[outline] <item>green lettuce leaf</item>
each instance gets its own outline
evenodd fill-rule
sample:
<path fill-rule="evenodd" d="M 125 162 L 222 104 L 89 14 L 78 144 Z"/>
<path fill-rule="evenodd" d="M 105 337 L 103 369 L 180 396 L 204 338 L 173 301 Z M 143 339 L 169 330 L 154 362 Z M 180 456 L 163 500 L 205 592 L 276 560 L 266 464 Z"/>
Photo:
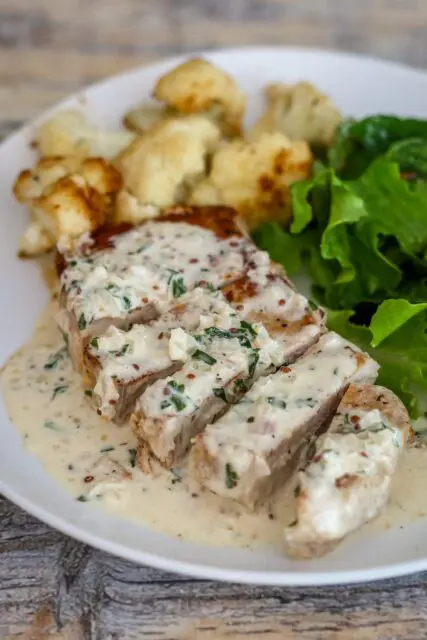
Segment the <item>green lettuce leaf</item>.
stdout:
<path fill-rule="evenodd" d="M 427 178 L 427 139 L 417 138 L 412 138 L 394 143 L 387 152 L 387 157 L 390 161 L 398 163 L 400 168 L 400 172 L 404 175 L 406 179 L 412 182 L 418 180 L 425 181 Z"/>
<path fill-rule="evenodd" d="M 425 251 L 427 247 L 427 193 L 414 191 L 400 176 L 399 166 L 384 158 L 379 158 L 373 162 L 367 170 L 358 180 L 351 182 L 351 187 L 363 201 L 369 217 L 366 222 L 371 228 L 373 233 L 393 237 L 405 253 L 412 255 Z"/>
<path fill-rule="evenodd" d="M 376 312 L 373 316 L 370 324 L 370 328 L 372 335 L 371 343 L 373 347 L 377 346 L 394 333 L 413 318 L 427 309 L 427 303 L 412 304 L 406 300 L 402 299 L 386 300 L 378 307 Z"/>
<path fill-rule="evenodd" d="M 311 279 L 313 297 L 330 310 L 328 326 L 369 352 L 381 364 L 379 383 L 393 390 L 405 403 L 413 417 L 417 416 L 427 394 L 427 121 L 397 118 L 390 116 L 376 116 L 359 121 L 348 121 L 343 123 L 328 154 L 329 167 L 317 163 L 311 179 L 294 185 L 291 190 L 293 218 L 290 228 L 286 230 L 274 223 L 268 223 L 254 233 L 257 243 L 288 269 L 291 275 L 308 274 Z"/>
<path fill-rule="evenodd" d="M 419 395 L 427 391 L 427 305 L 415 305 L 416 309 L 410 309 L 410 304 L 400 300 L 384 301 L 372 319 L 370 328 L 352 323 L 353 310 L 331 311 L 328 315 L 328 327 L 359 346 L 363 350 L 368 352 L 381 365 L 377 383 L 393 390 L 404 402 L 413 418 L 417 418 L 419 414 Z M 391 303 L 399 303 L 394 307 L 395 316 L 390 319 Z"/>
<path fill-rule="evenodd" d="M 351 307 L 365 300 L 382 300 L 390 290 L 395 290 L 401 279 L 401 270 L 383 251 L 383 236 L 388 235 L 376 219 L 381 218 L 376 209 L 383 206 L 380 192 L 375 201 L 373 196 L 368 208 L 362 195 L 371 188 L 371 180 L 376 180 L 381 168 L 373 167 L 371 177 L 365 178 L 366 182 L 354 185 L 340 180 L 331 169 L 324 169 L 311 179 L 295 185 L 292 191 L 292 201 L 294 217 L 290 232 L 303 234 L 315 227 L 321 232 L 311 236 L 315 244 L 305 241 L 306 252 L 309 247 L 310 259 L 308 269 L 317 287 L 324 290 L 320 292 L 320 299 L 333 308 L 346 308 Z M 321 273 L 311 266 L 320 263 L 322 267 Z M 323 279 L 325 268 L 328 272 L 328 277 Z M 375 211 L 377 217 L 373 217 L 371 209 Z M 320 257 L 316 255 L 316 251 L 320 251 Z"/>
<path fill-rule="evenodd" d="M 314 174 L 312 178 L 299 182 L 294 183 L 291 188 L 293 218 L 290 227 L 291 234 L 299 234 L 306 229 L 309 224 L 315 219 L 319 222 L 326 223 L 329 217 L 330 199 L 330 184 L 334 174 L 332 170 L 318 163 L 315 166 Z"/>
<path fill-rule="evenodd" d="M 337 133 L 334 144 L 329 151 L 328 158 L 330 166 L 340 173 L 341 178 L 354 179 L 361 175 L 373 160 L 379 156 L 385 154 L 394 143 L 411 138 L 417 138 L 427 140 L 427 121 L 410 118 L 402 118 L 386 115 L 378 115 L 368 117 L 359 121 L 351 120 L 343 121 Z"/>
<path fill-rule="evenodd" d="M 268 252 L 271 258 L 276 262 L 283 265 L 287 271 L 291 276 L 299 273 L 302 269 L 301 254 L 303 246 L 301 239 L 290 234 L 276 222 L 265 222 L 253 232 L 253 238 L 258 247 Z"/>

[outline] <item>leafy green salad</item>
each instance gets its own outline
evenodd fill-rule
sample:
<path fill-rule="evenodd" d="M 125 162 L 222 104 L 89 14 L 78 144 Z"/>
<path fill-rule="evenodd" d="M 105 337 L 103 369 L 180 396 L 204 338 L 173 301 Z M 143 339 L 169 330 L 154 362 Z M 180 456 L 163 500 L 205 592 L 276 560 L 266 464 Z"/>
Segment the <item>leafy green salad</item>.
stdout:
<path fill-rule="evenodd" d="M 413 418 L 417 418 L 424 410 L 422 398 L 427 390 L 427 121 L 378 115 L 358 121 L 348 120 L 341 124 L 332 147 L 315 161 L 312 178 L 292 185 L 293 219 L 288 229 L 274 222 L 266 222 L 253 234 L 258 246 L 268 251 L 273 259 L 284 265 L 290 276 L 306 274 L 312 279 L 312 298 L 328 310 L 328 326 L 370 353 L 381 366 L 378 382 L 392 389 L 405 403 Z"/>

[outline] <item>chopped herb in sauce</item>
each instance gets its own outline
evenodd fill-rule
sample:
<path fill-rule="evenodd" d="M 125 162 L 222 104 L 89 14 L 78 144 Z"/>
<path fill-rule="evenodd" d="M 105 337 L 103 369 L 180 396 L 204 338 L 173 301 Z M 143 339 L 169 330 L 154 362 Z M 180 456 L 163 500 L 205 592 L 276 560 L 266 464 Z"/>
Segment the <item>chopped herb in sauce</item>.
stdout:
<path fill-rule="evenodd" d="M 96 349 L 100 348 L 99 347 L 99 339 L 98 337 L 94 337 L 90 342 L 90 345 Z"/>
<path fill-rule="evenodd" d="M 93 391 L 89 389 L 86 389 L 84 392 L 85 396 L 90 397 L 94 396 L 93 395 Z"/>
<path fill-rule="evenodd" d="M 127 296 L 123 296 L 122 298 L 123 306 L 125 310 L 129 310 L 130 309 L 132 305 L 131 306 L 131 301 L 129 297 Z"/>
<path fill-rule="evenodd" d="M 378 422 L 380 423 L 373 424 L 369 426 L 368 426 L 366 430 L 372 433 L 377 433 L 386 430 L 392 430 L 387 424 L 383 422 Z"/>
<path fill-rule="evenodd" d="M 268 405 L 269 404 L 274 407 L 285 409 L 287 405 L 287 403 L 279 398 L 272 396 L 271 396 L 267 398 Z"/>
<path fill-rule="evenodd" d="M 241 328 L 249 332 L 252 337 L 256 337 L 257 335 L 257 333 L 251 324 L 246 321 L 242 320 L 244 321 L 241 321 Z"/>
<path fill-rule="evenodd" d="M 63 394 L 68 389 L 68 385 L 61 385 L 55 387 L 52 394 L 52 400 L 56 398 L 59 395 Z"/>
<path fill-rule="evenodd" d="M 306 407 L 313 408 L 317 405 L 316 400 L 311 397 L 307 397 L 309 398 L 299 398 L 295 403 L 297 407 L 298 408 L 302 408 Z"/>
<path fill-rule="evenodd" d="M 248 369 L 248 373 L 250 378 L 254 377 L 255 372 L 259 359 L 259 349 L 254 349 L 249 356 Z"/>
<path fill-rule="evenodd" d="M 345 414 L 343 424 L 340 430 L 340 433 L 344 434 L 361 432 L 361 426 L 359 421 L 352 422 L 348 414 Z M 377 433 L 385 430 L 396 431 L 386 423 L 382 421 L 364 427 L 362 431 L 367 432 L 373 433 Z"/>
<path fill-rule="evenodd" d="M 83 313 L 82 312 L 78 320 L 78 329 L 80 330 L 84 330 L 87 326 L 87 322 Z"/>
<path fill-rule="evenodd" d="M 230 463 L 226 463 L 225 468 L 225 482 L 226 486 L 228 489 L 232 489 L 237 486 L 238 482 L 238 475 Z"/>
<path fill-rule="evenodd" d="M 220 329 L 217 327 L 208 327 L 208 328 L 204 330 L 204 334 L 210 338 L 221 338 L 230 339 L 235 336 L 229 331 L 224 330 Z"/>
<path fill-rule="evenodd" d="M 129 343 L 125 343 L 119 350 L 110 352 L 110 353 L 119 357 L 126 355 L 127 351 L 128 352 L 130 345 Z"/>
<path fill-rule="evenodd" d="M 53 431 L 61 431 L 61 428 L 53 421 L 49 420 L 45 420 L 43 425 L 44 427 Z"/>
<path fill-rule="evenodd" d="M 238 336 L 239 343 L 241 347 L 250 349 L 252 346 L 250 340 L 244 335 L 238 335 L 237 338 Z"/>
<path fill-rule="evenodd" d="M 218 361 L 213 357 L 211 356 L 207 353 L 198 349 L 191 355 L 193 359 L 202 361 L 209 365 L 213 365 Z"/>
<path fill-rule="evenodd" d="M 244 393 L 249 390 L 247 389 L 249 388 L 245 381 L 240 379 L 237 379 L 234 385 L 234 392 L 237 393 Z"/>
<path fill-rule="evenodd" d="M 184 410 L 187 405 L 186 401 L 180 396 L 178 395 L 172 395 L 171 397 L 171 401 L 174 405 L 177 411 L 179 412 L 183 410 Z"/>
<path fill-rule="evenodd" d="M 187 292 L 187 288 L 184 282 L 183 276 L 178 272 L 169 269 L 170 275 L 168 281 L 168 285 L 170 285 L 172 292 L 173 297 L 175 298 L 179 297 Z"/>
<path fill-rule="evenodd" d="M 128 448 L 129 459 L 129 463 L 132 468 L 135 468 L 137 459 L 137 452 L 136 448 L 130 448 L 129 450 Z"/>
<path fill-rule="evenodd" d="M 213 293 L 214 292 L 218 290 L 210 283 L 205 281 L 202 281 L 198 282 L 197 285 L 195 285 L 203 288 L 208 291 Z M 206 269 L 201 269 L 201 271 L 209 271 Z"/>
<path fill-rule="evenodd" d="M 88 502 L 88 500 L 87 496 L 86 496 L 82 494 L 76 498 L 77 501 L 82 502 Z"/>
<path fill-rule="evenodd" d="M 168 386 L 173 390 L 168 399 L 162 401 L 160 405 L 161 410 L 167 409 L 169 407 L 173 404 L 175 408 L 178 412 L 182 411 L 187 406 L 187 402 L 186 397 L 182 395 L 185 390 L 184 384 L 180 384 L 173 380 L 168 382 Z"/>
<path fill-rule="evenodd" d="M 222 399 L 225 403 L 229 403 L 228 402 L 225 391 L 223 388 L 213 388 L 212 390 L 215 397 Z"/>
<path fill-rule="evenodd" d="M 172 387 L 171 388 L 179 393 L 183 393 L 185 389 L 185 388 L 184 384 L 180 384 L 173 380 L 172 380 L 168 382 L 168 386 Z"/>
<path fill-rule="evenodd" d="M 48 371 L 53 369 L 57 367 L 58 363 L 66 357 L 67 351 L 65 347 L 63 347 L 55 353 L 50 355 L 44 366 L 44 370 Z"/>
<path fill-rule="evenodd" d="M 100 453 L 106 453 L 115 450 L 115 447 L 113 446 L 105 446 L 100 449 Z"/>

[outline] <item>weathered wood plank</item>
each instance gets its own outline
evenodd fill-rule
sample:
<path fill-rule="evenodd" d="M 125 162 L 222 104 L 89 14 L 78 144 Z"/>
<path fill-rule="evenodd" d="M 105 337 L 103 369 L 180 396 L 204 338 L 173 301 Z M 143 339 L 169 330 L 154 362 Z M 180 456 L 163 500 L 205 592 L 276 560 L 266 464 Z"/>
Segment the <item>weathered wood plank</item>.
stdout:
<path fill-rule="evenodd" d="M 53 531 L 2 498 L 0 502 L 0 637 L 84 639 L 116 639 L 152 638 L 158 640 L 219 640 L 227 638 L 276 638 L 318 640 L 347 640 L 360 639 L 419 640 L 427 635 L 427 573 L 403 579 L 351 587 L 290 589 L 274 587 L 253 587 L 200 581 L 164 573 L 128 562 L 91 549 Z"/>
<path fill-rule="evenodd" d="M 309 0 L 190 0 L 125 0 L 119 3 L 114 0 L 94 0 L 90 2 L 67 0 L 55 3 L 50 0 L 0 0 L 0 118 L 20 117 L 27 118 L 86 84 L 133 66 L 175 53 L 254 43 L 318 46 L 375 54 L 427 67 L 427 47 L 425 37 L 427 22 L 427 4 L 422 0 L 360 0 L 356 3 L 349 0 L 320 0 L 316 2 Z"/>

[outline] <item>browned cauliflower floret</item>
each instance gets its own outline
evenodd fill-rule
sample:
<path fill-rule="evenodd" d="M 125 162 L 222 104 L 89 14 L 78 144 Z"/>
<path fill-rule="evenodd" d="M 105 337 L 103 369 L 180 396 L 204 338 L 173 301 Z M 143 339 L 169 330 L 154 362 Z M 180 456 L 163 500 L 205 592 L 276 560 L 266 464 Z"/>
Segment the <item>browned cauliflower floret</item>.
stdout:
<path fill-rule="evenodd" d="M 117 198 L 115 220 L 122 221 L 136 222 L 156 214 L 153 207 L 164 207 L 185 201 L 188 191 L 197 180 L 204 177 L 207 156 L 213 152 L 220 139 L 220 132 L 216 126 L 203 117 L 192 116 L 187 118 L 172 119 L 158 124 L 145 134 L 136 138 L 133 143 L 117 158 L 117 165 L 122 173 L 125 189 Z"/>
<path fill-rule="evenodd" d="M 156 99 L 164 103 L 169 110 L 174 110 L 180 114 L 203 114 L 217 124 L 226 137 L 240 136 L 246 103 L 246 98 L 232 77 L 205 59 L 192 59 L 179 65 L 163 76 L 156 83 L 153 94 Z"/>
<path fill-rule="evenodd" d="M 292 183 L 306 178 L 311 174 L 312 154 L 306 142 L 300 141 L 291 142 L 283 133 L 263 133 L 256 142 L 235 141 L 229 142 L 217 151 L 213 158 L 210 175 L 194 189 L 191 199 L 194 204 L 224 204 L 235 207 L 244 217 L 249 228 L 253 229 L 266 219 L 276 219 L 285 222 L 289 220 L 291 212 L 289 187 Z"/>
<path fill-rule="evenodd" d="M 249 134 L 250 139 L 257 139 L 261 133 L 279 131 L 294 140 L 305 140 L 312 146 L 328 146 L 332 143 L 335 132 L 341 120 L 341 114 L 337 107 L 331 102 L 329 98 L 321 93 L 312 85 L 304 81 L 295 85 L 273 84 L 266 87 L 265 93 L 267 100 L 267 106 L 266 110 Z"/>
<path fill-rule="evenodd" d="M 123 124 L 127 129 L 136 133 L 141 134 L 147 131 L 160 122 L 175 117 L 179 117 L 179 114 L 173 109 L 157 104 L 153 104 L 147 103 L 137 107 L 126 113 L 123 119 Z"/>
<path fill-rule="evenodd" d="M 114 195 L 122 186 L 121 176 L 117 169 L 102 158 L 92 158 L 82 161 L 74 157 L 57 157 L 53 158 L 42 158 L 33 169 L 21 172 L 14 185 L 14 193 L 17 199 L 28 206 L 31 214 L 31 221 L 21 240 L 19 253 L 21 257 L 31 257 L 45 252 L 57 245 L 65 248 L 70 246 L 75 238 L 100 226 L 110 214 L 113 206 Z"/>
<path fill-rule="evenodd" d="M 36 143 L 41 156 L 76 156 L 80 158 L 95 157 L 99 156 L 109 159 L 113 158 L 132 141 L 134 135 L 128 131 L 107 131 L 99 129 L 88 121 L 83 113 L 77 110 L 65 110 L 59 112 L 39 127 L 36 136 Z"/>
<path fill-rule="evenodd" d="M 139 224 L 143 221 L 159 216 L 161 211 L 159 207 L 155 205 L 142 203 L 126 189 L 122 189 L 117 195 L 115 202 L 115 206 L 111 218 L 111 222 L 118 224 L 121 223 L 127 223 L 135 225 Z"/>

